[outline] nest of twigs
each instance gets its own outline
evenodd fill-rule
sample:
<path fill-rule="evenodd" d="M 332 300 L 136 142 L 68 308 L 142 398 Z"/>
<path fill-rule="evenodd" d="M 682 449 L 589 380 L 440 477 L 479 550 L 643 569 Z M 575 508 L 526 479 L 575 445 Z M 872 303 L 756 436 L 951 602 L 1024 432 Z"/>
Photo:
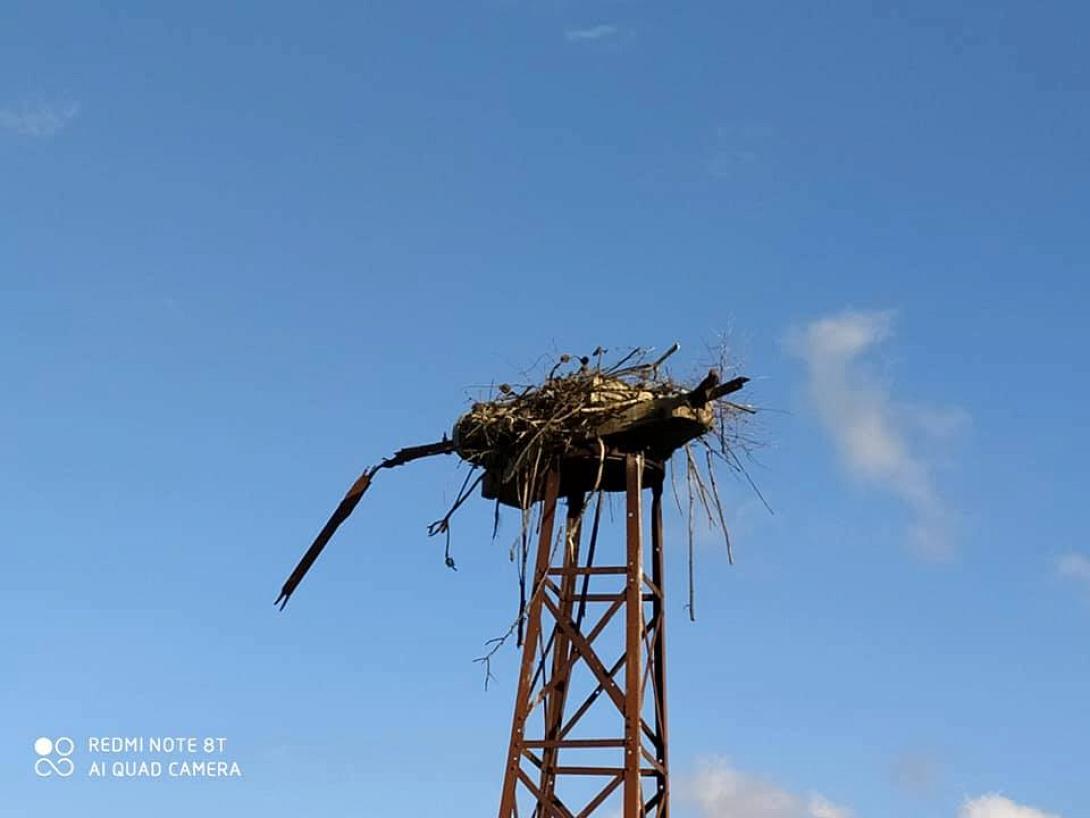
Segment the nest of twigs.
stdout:
<path fill-rule="evenodd" d="M 690 572 L 690 616 L 692 612 L 692 559 L 696 506 L 701 506 L 711 527 L 721 529 L 730 561 L 734 560 L 715 474 L 717 460 L 748 478 L 739 455 L 747 450 L 748 439 L 741 432 L 741 422 L 755 410 L 730 398 L 749 380 L 744 377 L 721 380 L 722 362 L 693 387 L 672 379 L 664 368 L 665 361 L 679 349 L 677 343 L 653 360 L 647 350 L 635 349 L 613 363 L 604 363 L 602 348 L 583 358 L 563 355 L 539 383 L 520 385 L 500 384 L 456 421 L 452 436 L 430 444 L 405 448 L 362 472 L 284 585 L 278 602 L 284 605 L 332 535 L 360 501 L 378 471 L 437 454 L 456 454 L 471 466 L 449 511 L 428 526 L 429 535 L 446 535 L 446 565 L 456 567 L 450 551 L 451 518 L 480 484 L 484 497 L 495 499 L 497 527 L 501 503 L 522 509 L 522 526 L 510 555 L 519 565 L 520 603 L 519 626 L 526 599 L 526 562 L 535 506 L 549 469 L 560 469 L 562 491 L 585 508 L 588 494 L 600 504 L 604 493 L 624 489 L 623 470 L 615 468 L 627 453 L 641 453 L 660 480 L 673 453 L 683 450 L 688 509 Z M 683 514 L 681 495 L 674 479 L 674 495 Z"/>
<path fill-rule="evenodd" d="M 637 451 L 660 463 L 689 442 L 707 436 L 718 439 L 718 451 L 728 452 L 736 416 L 753 410 L 725 399 L 747 382 L 743 377 L 723 383 L 714 369 L 694 388 L 673 381 L 662 369 L 663 362 L 677 349 L 676 345 L 654 361 L 647 361 L 642 350 L 635 350 L 613 365 L 603 366 L 600 353 L 593 358 L 563 355 L 542 382 L 516 388 L 506 383 L 497 387 L 490 400 L 477 402 L 454 424 L 453 443 L 457 455 L 482 470 L 483 495 L 523 509 L 538 499 L 539 477 L 547 467 L 581 461 L 600 461 L 593 481 L 582 480 L 580 491 L 613 490 L 605 467 L 607 455 Z"/>

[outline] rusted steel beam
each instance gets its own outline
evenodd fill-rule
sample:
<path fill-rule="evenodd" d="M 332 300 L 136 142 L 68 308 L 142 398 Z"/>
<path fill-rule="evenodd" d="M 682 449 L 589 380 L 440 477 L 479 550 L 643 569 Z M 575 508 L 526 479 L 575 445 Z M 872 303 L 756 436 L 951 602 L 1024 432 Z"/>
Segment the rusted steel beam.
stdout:
<path fill-rule="evenodd" d="M 552 690 L 545 697 L 545 738 L 555 740 L 559 735 L 569 687 L 571 662 L 571 644 L 566 634 L 557 621 L 553 629 L 552 676 Z M 581 534 L 581 523 L 585 500 L 582 493 L 568 497 L 565 539 L 564 560 L 565 567 L 578 566 Z M 544 747 L 540 790 L 547 801 L 553 801 L 555 786 L 555 770 L 559 756 L 559 744 L 549 744 Z M 570 622 L 574 610 L 577 576 L 570 573 L 563 577 L 559 595 L 559 618 Z"/>
<path fill-rule="evenodd" d="M 572 814 L 562 803 L 555 799 L 549 801 L 544 799 L 543 795 L 524 770 L 519 769 L 517 773 L 519 779 L 534 796 L 537 802 L 537 808 L 533 814 L 541 818 L 575 818 Z"/>
<path fill-rule="evenodd" d="M 624 772 L 623 768 L 617 767 L 595 766 L 567 766 L 557 768 L 558 774 L 574 775 L 597 776 L 603 776 L 607 775 L 614 776 Z"/>
<path fill-rule="evenodd" d="M 655 593 L 651 602 L 652 616 L 656 624 L 654 631 L 653 648 L 648 659 L 653 668 L 654 692 L 655 699 L 656 755 L 662 774 L 658 777 L 655 796 L 648 802 L 648 808 L 655 807 L 657 818 L 669 818 L 668 725 L 666 687 L 666 621 L 664 592 L 665 584 L 663 520 L 662 515 L 662 487 L 652 488 L 651 529 L 651 572 Z"/>
<path fill-rule="evenodd" d="M 619 775 L 623 777 L 626 773 L 626 767 L 596 766 L 565 766 L 556 768 L 559 774 L 594 776 Z M 636 774 L 643 777 L 650 777 L 658 774 L 654 769 L 645 768 L 637 768 Z M 638 806 L 642 807 L 642 803 Z"/>
<path fill-rule="evenodd" d="M 626 597 L 622 591 L 617 593 L 590 593 L 584 594 L 579 597 L 580 601 L 584 601 L 589 603 L 596 602 L 623 602 Z"/>
<path fill-rule="evenodd" d="M 524 747 L 543 749 L 549 747 L 576 749 L 601 748 L 619 748 L 624 746 L 624 739 L 561 739 L 557 740 L 524 740 Z"/>
<path fill-rule="evenodd" d="M 623 775 L 617 775 L 591 800 L 583 810 L 579 812 L 576 818 L 586 818 L 612 794 L 623 782 Z"/>
<path fill-rule="evenodd" d="M 599 683 L 594 690 L 589 694 L 584 702 L 573 714 L 568 720 L 561 732 L 561 738 L 565 737 L 576 725 L 582 717 L 597 700 L 604 691 L 604 687 Z M 611 678 L 615 676 L 624 665 L 625 659 L 623 655 L 608 669 L 608 676 Z"/>
<path fill-rule="evenodd" d="M 575 631 L 572 624 L 558 619 L 558 623 L 564 631 L 577 651 L 596 677 L 599 683 L 623 712 L 625 708 L 625 695 L 611 678 L 596 653 L 583 636 Z M 545 598 L 543 602 L 553 616 L 557 615 L 558 609 L 550 599 Z"/>
<path fill-rule="evenodd" d="M 569 652 L 569 657 L 567 663 L 554 673 L 554 678 L 542 686 L 535 699 L 535 705 L 545 697 L 552 690 L 560 684 L 566 684 L 572 669 L 582 655 L 577 652 Z M 585 641 L 588 646 L 592 645 L 596 639 L 618 610 L 623 606 L 624 598 L 615 600 L 611 606 L 603 613 L 598 622 L 586 636 Z M 578 624 L 573 622 L 573 626 L 578 632 Z M 538 679 L 535 675 L 535 684 Z"/>
<path fill-rule="evenodd" d="M 545 595 L 543 583 L 549 563 L 560 477 L 559 470 L 554 467 L 548 471 L 541 520 L 537 555 L 528 614 L 528 619 L 506 768 L 506 772 L 499 813 L 500 818 L 512 818 L 515 809 L 516 789 L 517 782 L 526 778 L 521 768 L 520 760 L 525 727 L 525 719 L 528 708 L 534 659 L 541 633 L 541 611 Z"/>
<path fill-rule="evenodd" d="M 626 744 L 624 754 L 624 818 L 642 818 L 643 808 L 642 786 L 640 782 L 640 760 L 642 708 L 641 684 L 640 686 L 643 629 L 642 614 L 643 561 L 642 544 L 642 510 L 641 506 L 643 457 L 639 454 L 626 456 L 626 618 L 625 691 L 624 716 Z"/>
<path fill-rule="evenodd" d="M 643 578 L 644 583 L 651 592 L 657 596 L 661 596 L 662 592 L 657 582 L 653 578 L 648 576 L 645 574 Z"/>

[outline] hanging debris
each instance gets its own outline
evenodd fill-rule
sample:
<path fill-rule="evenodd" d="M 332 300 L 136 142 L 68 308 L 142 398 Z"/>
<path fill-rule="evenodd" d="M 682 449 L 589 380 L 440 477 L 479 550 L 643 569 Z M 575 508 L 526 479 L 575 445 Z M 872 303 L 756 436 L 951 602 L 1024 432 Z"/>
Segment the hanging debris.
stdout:
<path fill-rule="evenodd" d="M 562 356 L 540 384 L 517 387 L 502 383 L 488 401 L 477 402 L 455 423 L 452 436 L 430 444 L 406 448 L 362 472 L 282 587 L 277 603 L 282 609 L 337 528 L 351 514 L 379 471 L 438 454 L 456 454 L 472 467 L 450 510 L 429 527 L 429 534 L 447 536 L 446 564 L 454 569 L 449 542 L 451 517 L 480 484 L 483 496 L 523 510 L 523 553 L 533 504 L 542 497 L 544 473 L 554 464 L 562 464 L 560 491 L 567 496 L 624 489 L 624 454 L 642 452 L 654 477 L 661 481 L 666 463 L 676 450 L 686 448 L 686 481 L 691 497 L 700 501 L 713 525 L 722 528 L 730 556 L 730 542 L 712 468 L 712 456 L 718 456 L 734 468 L 742 469 L 737 456 L 737 421 L 755 410 L 727 399 L 749 380 L 741 376 L 723 382 L 714 368 L 693 388 L 670 379 L 662 365 L 680 348 L 675 344 L 652 361 L 647 350 L 636 348 L 611 365 L 604 366 L 601 347 L 588 357 Z M 689 446 L 696 441 L 707 449 L 707 482 L 702 476 Z"/>

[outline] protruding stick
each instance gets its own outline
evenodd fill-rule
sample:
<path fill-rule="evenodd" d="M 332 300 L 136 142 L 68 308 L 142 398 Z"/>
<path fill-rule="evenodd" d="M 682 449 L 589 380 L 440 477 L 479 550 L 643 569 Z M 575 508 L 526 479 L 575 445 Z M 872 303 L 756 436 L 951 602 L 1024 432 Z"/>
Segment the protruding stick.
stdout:
<path fill-rule="evenodd" d="M 743 376 L 737 377 L 725 383 L 720 384 L 718 371 L 712 369 L 704 379 L 686 395 L 689 405 L 699 408 L 715 400 L 738 391 L 748 382 L 749 378 Z"/>
<path fill-rule="evenodd" d="M 421 458 L 435 455 L 452 453 L 455 449 L 453 441 L 444 439 L 435 443 L 403 448 L 377 465 L 366 469 L 353 484 L 283 585 L 280 594 L 275 603 L 282 610 L 297 587 L 341 524 L 350 516 L 371 484 L 373 477 L 379 469 L 396 467 Z"/>
<path fill-rule="evenodd" d="M 657 369 L 662 364 L 670 357 L 678 351 L 680 350 L 680 345 L 678 342 L 674 342 L 666 351 L 663 355 L 662 355 L 650 365 L 653 370 Z"/>
<path fill-rule="evenodd" d="M 713 389 L 709 394 L 709 400 L 715 400 L 740 390 L 750 379 L 747 377 L 739 376 Z"/>

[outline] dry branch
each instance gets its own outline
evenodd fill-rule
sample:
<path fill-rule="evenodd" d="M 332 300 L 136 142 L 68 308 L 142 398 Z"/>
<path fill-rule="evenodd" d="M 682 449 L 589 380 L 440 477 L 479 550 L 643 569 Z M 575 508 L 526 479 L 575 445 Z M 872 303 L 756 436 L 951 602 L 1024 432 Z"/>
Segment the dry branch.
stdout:
<path fill-rule="evenodd" d="M 370 486 L 376 473 L 381 469 L 392 468 L 406 464 L 415 460 L 440 454 L 449 454 L 455 451 L 453 442 L 445 438 L 434 443 L 400 449 L 392 456 L 365 470 L 352 485 L 331 516 L 285 582 L 275 603 L 282 611 L 294 591 L 338 528 L 352 513 Z"/>

